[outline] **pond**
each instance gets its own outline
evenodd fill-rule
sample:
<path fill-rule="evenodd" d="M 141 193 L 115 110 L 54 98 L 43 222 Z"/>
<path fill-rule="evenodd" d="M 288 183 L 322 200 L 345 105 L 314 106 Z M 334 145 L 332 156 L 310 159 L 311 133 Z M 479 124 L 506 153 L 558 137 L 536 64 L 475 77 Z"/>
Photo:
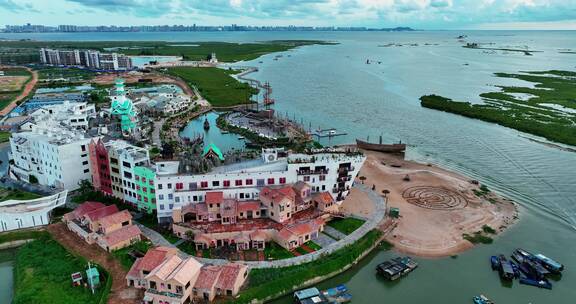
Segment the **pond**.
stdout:
<path fill-rule="evenodd" d="M 215 112 L 210 112 L 190 121 L 185 128 L 181 131 L 180 136 L 190 138 L 194 138 L 200 135 L 204 136 L 204 144 L 206 145 L 211 143 L 215 144 L 224 153 L 235 150 L 245 150 L 245 140 L 240 139 L 238 135 L 232 133 L 228 133 L 219 129 L 216 123 L 219 114 Z M 209 130 L 204 130 L 203 125 L 206 118 L 210 124 Z"/>
<path fill-rule="evenodd" d="M 11 303 L 13 297 L 14 279 L 13 274 L 13 270 L 17 249 L 7 249 L 5 250 L 0 250 L 0 303 Z"/>

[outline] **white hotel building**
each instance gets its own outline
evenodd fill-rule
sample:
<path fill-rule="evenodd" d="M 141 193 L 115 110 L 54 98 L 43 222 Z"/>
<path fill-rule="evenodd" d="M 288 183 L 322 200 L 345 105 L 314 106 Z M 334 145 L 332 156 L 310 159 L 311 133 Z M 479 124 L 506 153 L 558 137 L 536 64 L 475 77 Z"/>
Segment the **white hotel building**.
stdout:
<path fill-rule="evenodd" d="M 40 226 L 47 225 L 50 223 L 50 212 L 55 208 L 64 205 L 67 197 L 67 191 L 66 190 L 53 195 L 31 200 L 9 200 L 0 202 L 0 232 Z"/>
<path fill-rule="evenodd" d="M 287 153 L 282 149 L 263 149 L 261 159 L 216 168 L 208 174 L 196 175 L 178 175 L 178 162 L 156 162 L 156 179 L 155 184 L 158 222 L 170 221 L 173 208 L 204 201 L 206 192 L 217 191 L 222 191 L 225 198 L 234 198 L 240 200 L 252 200 L 258 198 L 260 189 L 265 186 L 271 186 L 289 184 L 303 181 L 310 185 L 313 193 L 327 191 L 338 201 L 342 200 L 348 193 L 366 157 L 360 153 L 337 150 L 323 150 L 308 154 L 294 153 Z"/>
<path fill-rule="evenodd" d="M 33 182 L 35 178 L 39 184 L 67 190 L 74 190 L 78 188 L 80 180 L 91 180 L 88 146 L 92 138 L 85 138 L 84 133 L 57 127 L 33 126 L 30 131 L 11 134 L 10 142 L 10 158 L 13 162 L 8 169 L 11 178 L 28 182 Z"/>

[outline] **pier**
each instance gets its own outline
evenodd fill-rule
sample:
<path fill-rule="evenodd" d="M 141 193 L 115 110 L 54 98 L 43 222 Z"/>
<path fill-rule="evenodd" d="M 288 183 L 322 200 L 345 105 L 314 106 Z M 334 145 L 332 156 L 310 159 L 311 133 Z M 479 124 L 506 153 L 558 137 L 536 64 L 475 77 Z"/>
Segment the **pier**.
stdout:
<path fill-rule="evenodd" d="M 315 136 L 319 138 L 332 137 L 347 135 L 347 133 L 346 132 L 338 131 L 337 129 L 333 128 L 330 128 L 326 129 L 321 129 L 311 130 L 309 133 L 310 135 Z"/>

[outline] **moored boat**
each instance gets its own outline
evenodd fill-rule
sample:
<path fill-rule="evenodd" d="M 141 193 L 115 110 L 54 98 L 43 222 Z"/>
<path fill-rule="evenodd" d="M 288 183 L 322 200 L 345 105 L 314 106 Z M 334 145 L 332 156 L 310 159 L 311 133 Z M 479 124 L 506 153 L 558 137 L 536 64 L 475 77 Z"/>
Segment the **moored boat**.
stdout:
<path fill-rule="evenodd" d="M 490 260 L 491 264 L 492 270 L 498 270 L 500 267 L 500 262 L 497 256 L 491 256 Z"/>
<path fill-rule="evenodd" d="M 342 284 L 338 285 L 338 286 L 322 291 L 322 294 L 329 302 L 334 304 L 339 303 L 346 303 L 351 301 L 352 297 L 352 295 L 348 293 L 348 290 L 346 286 Z"/>
<path fill-rule="evenodd" d="M 545 268 L 554 273 L 559 273 L 564 270 L 564 265 L 541 254 L 537 254 L 533 256 L 545 267 Z"/>
<path fill-rule="evenodd" d="M 501 255 L 498 257 L 500 265 L 499 272 L 501 278 L 505 280 L 512 280 L 515 278 L 515 274 L 512 266 L 509 261 L 508 261 L 504 255 Z"/>
<path fill-rule="evenodd" d="M 409 257 L 398 257 L 387 261 L 386 261 L 378 265 L 376 269 L 378 274 L 382 275 L 385 278 L 392 281 L 397 279 L 404 275 L 409 273 L 418 267 L 418 263 L 413 260 Z"/>
<path fill-rule="evenodd" d="M 209 130 L 210 126 L 210 124 L 208 120 L 206 119 L 205 118 L 203 125 L 204 130 Z"/>
<path fill-rule="evenodd" d="M 494 302 L 489 299 L 485 296 L 483 295 L 479 295 L 481 296 L 474 296 L 473 298 L 473 302 L 476 304 L 494 304 Z"/>
<path fill-rule="evenodd" d="M 381 152 L 388 153 L 404 153 L 406 149 L 406 144 L 399 143 L 397 144 L 383 144 L 380 142 L 379 144 L 373 143 L 371 143 L 357 139 L 356 138 L 356 143 L 358 148 L 368 150 Z"/>
<path fill-rule="evenodd" d="M 519 280 L 521 284 L 529 285 L 539 287 L 539 288 L 552 289 L 552 284 L 546 279 L 545 278 L 541 279 L 535 279 L 524 276 L 521 276 Z"/>

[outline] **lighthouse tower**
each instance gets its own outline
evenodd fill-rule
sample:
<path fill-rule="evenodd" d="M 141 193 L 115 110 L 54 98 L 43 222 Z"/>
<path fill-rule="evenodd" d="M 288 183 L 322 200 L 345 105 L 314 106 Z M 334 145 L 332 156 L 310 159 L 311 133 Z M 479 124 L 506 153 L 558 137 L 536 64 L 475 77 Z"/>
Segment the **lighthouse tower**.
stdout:
<path fill-rule="evenodd" d="M 137 114 L 132 102 L 126 95 L 126 92 L 123 79 L 119 78 L 115 82 L 115 91 L 113 96 L 111 96 L 112 101 L 111 106 L 110 112 L 112 115 L 116 115 L 120 117 L 122 134 L 126 135 L 131 134 L 135 129 L 137 120 L 136 116 Z"/>

